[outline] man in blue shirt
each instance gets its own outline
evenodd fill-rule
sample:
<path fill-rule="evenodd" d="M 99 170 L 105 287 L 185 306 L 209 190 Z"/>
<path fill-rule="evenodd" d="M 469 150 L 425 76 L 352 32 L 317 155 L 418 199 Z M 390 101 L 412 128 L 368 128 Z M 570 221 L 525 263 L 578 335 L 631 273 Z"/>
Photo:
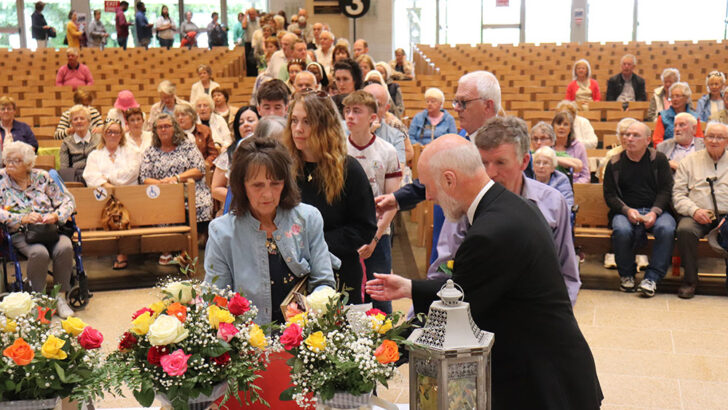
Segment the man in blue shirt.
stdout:
<path fill-rule="evenodd" d="M 146 10 L 145 6 L 143 2 L 138 2 L 136 6 L 137 10 L 135 17 L 135 21 L 137 36 L 138 44 L 148 49 L 150 43 L 152 38 L 152 28 L 153 24 L 148 21 L 145 14 Z"/>

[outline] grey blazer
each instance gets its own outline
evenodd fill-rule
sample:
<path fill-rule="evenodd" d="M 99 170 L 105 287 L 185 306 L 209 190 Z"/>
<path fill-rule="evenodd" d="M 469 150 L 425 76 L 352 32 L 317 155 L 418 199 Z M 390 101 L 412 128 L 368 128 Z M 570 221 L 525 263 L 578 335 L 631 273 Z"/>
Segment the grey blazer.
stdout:
<path fill-rule="evenodd" d="M 663 153 L 669 160 L 673 151 L 674 151 L 676 142 L 674 138 L 672 138 L 663 141 L 657 145 L 656 150 Z M 695 152 L 701 150 L 705 148 L 703 138 L 694 137 Z"/>

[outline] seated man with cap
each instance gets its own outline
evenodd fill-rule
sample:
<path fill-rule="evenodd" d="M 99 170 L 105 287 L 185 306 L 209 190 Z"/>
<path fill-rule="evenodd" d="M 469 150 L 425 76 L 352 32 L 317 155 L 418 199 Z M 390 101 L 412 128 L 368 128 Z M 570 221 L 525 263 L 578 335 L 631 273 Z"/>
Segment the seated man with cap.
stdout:
<path fill-rule="evenodd" d="M 694 296 L 698 279 L 697 270 L 697 250 L 698 240 L 717 226 L 722 218 L 728 211 L 728 157 L 725 153 L 728 142 L 728 125 L 711 121 L 707 126 L 704 137 L 706 149 L 691 153 L 681 161 L 674 177 L 673 200 L 676 212 L 679 216 L 677 231 L 677 243 L 684 270 L 683 285 L 679 288 L 678 297 L 688 299 Z M 728 257 L 728 253 L 716 241 L 714 236 L 711 245 L 724 257 Z"/>

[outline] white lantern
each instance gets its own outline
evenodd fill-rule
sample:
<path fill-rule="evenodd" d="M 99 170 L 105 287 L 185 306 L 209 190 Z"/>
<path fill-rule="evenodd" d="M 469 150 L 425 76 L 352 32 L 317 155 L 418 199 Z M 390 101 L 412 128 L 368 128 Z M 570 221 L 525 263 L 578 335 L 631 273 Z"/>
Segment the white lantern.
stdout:
<path fill-rule="evenodd" d="M 463 302 L 463 291 L 449 279 L 438 293 L 439 300 L 431 303 L 425 327 L 414 330 L 408 339 L 417 347 L 409 349 L 410 405 L 412 409 L 422 410 L 453 409 L 491 409 L 490 391 L 491 387 L 490 353 L 494 342 L 494 334 L 479 329 L 472 318 L 468 302 Z"/>

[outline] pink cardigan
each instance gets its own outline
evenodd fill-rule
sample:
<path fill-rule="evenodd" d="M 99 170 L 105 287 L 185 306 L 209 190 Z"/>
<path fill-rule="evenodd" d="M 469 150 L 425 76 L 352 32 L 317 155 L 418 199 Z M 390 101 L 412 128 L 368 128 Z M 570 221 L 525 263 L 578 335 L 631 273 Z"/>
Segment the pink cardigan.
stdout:
<path fill-rule="evenodd" d="M 597 81 L 593 79 L 590 79 L 590 83 L 589 87 L 592 91 L 592 101 L 601 101 L 601 96 L 599 86 Z M 568 85 L 566 92 L 566 100 L 574 101 L 577 90 L 578 92 L 579 86 L 575 80 Z"/>

